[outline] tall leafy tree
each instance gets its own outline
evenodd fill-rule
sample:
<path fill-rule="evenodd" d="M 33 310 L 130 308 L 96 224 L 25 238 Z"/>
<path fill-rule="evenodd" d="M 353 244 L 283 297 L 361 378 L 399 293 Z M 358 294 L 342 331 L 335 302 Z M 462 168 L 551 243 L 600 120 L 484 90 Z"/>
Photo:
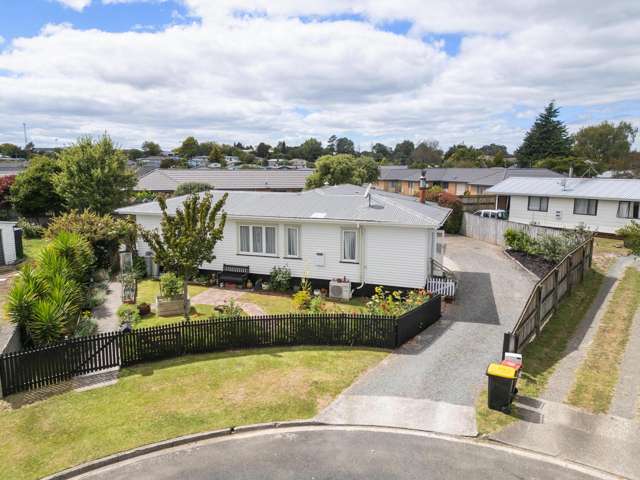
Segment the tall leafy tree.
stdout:
<path fill-rule="evenodd" d="M 446 167 L 456 167 L 461 168 L 480 167 L 484 166 L 480 158 L 482 154 L 480 151 L 472 146 L 467 146 L 463 144 L 459 145 L 456 145 L 448 150 L 444 165 Z"/>
<path fill-rule="evenodd" d="M 571 152 L 572 140 L 568 133 L 566 126 L 562 121 L 558 119 L 559 109 L 552 101 L 538 117 L 524 139 L 522 144 L 515 152 L 520 166 L 531 166 L 534 162 L 550 157 L 564 157 L 569 156 Z"/>
<path fill-rule="evenodd" d="M 314 138 L 310 138 L 302 143 L 300 147 L 300 156 L 306 160 L 310 161 L 314 161 L 322 155 L 323 151 L 321 142 Z"/>
<path fill-rule="evenodd" d="M 575 134 L 574 152 L 579 157 L 596 162 L 600 170 L 612 169 L 619 170 L 627 169 L 629 162 L 629 155 L 631 147 L 635 140 L 638 130 L 632 124 L 622 121 L 617 126 L 612 123 L 605 122 L 592 126 L 584 127 Z"/>
<path fill-rule="evenodd" d="M 17 175 L 15 183 L 11 186 L 11 200 L 18 213 L 29 218 L 43 217 L 57 214 L 63 210 L 63 201 L 54 188 L 54 176 L 60 172 L 60 166 L 57 160 L 43 156 L 36 156 L 29 163 L 27 169 Z"/>
<path fill-rule="evenodd" d="M 324 186 L 326 182 L 328 185 L 350 184 L 360 185 L 370 182 L 375 182 L 379 175 L 378 163 L 372 157 L 357 157 L 347 154 L 338 154 L 336 155 L 326 155 L 318 159 L 315 163 L 315 171 L 307 178 L 306 185 L 307 188 L 315 188 Z"/>
<path fill-rule="evenodd" d="M 269 153 L 271 148 L 271 146 L 263 142 L 260 142 L 256 148 L 255 152 L 257 156 L 264 159 L 269 157 Z"/>
<path fill-rule="evenodd" d="M 336 153 L 341 154 L 355 154 L 355 149 L 353 141 L 345 137 L 337 138 L 335 145 Z"/>
<path fill-rule="evenodd" d="M 372 146 L 372 153 L 375 159 L 380 161 L 381 160 L 390 158 L 392 154 L 391 149 L 385 145 L 381 143 L 377 143 Z"/>
<path fill-rule="evenodd" d="M 105 134 L 96 141 L 89 137 L 81 137 L 77 143 L 61 152 L 59 156 L 60 172 L 53 175 L 53 182 L 55 190 L 67 209 L 90 210 L 102 214 L 109 213 L 126 203 L 137 181 L 135 173 L 127 167 L 127 158 L 121 150 L 116 149 L 110 137 Z"/>
<path fill-rule="evenodd" d="M 421 141 L 409 157 L 409 166 L 412 168 L 425 168 L 430 165 L 438 165 L 442 163 L 443 159 L 443 152 L 439 147 L 439 142 L 434 140 L 432 141 Z"/>
<path fill-rule="evenodd" d="M 199 145 L 197 140 L 193 136 L 189 136 L 182 142 L 181 146 L 176 149 L 176 152 L 181 156 L 188 159 L 195 157 L 199 154 Z"/>
<path fill-rule="evenodd" d="M 328 138 L 327 143 L 327 153 L 336 153 L 336 145 L 337 139 L 338 139 L 336 135 L 332 135 Z"/>
<path fill-rule="evenodd" d="M 214 249 L 217 243 L 222 240 L 224 227 L 226 222 L 226 214 L 222 210 L 227 198 L 227 193 L 214 204 L 210 193 L 206 193 L 202 196 L 192 195 L 183 202 L 182 207 L 177 209 L 175 215 L 168 214 L 165 198 L 160 197 L 158 201 L 162 212 L 160 231 L 140 229 L 140 234 L 155 255 L 155 261 L 165 269 L 174 273 L 183 279 L 183 302 L 185 319 L 189 320 L 189 312 L 187 282 L 197 273 L 200 266 L 203 262 L 211 262 L 215 258 Z"/>
<path fill-rule="evenodd" d="M 405 140 L 397 144 L 394 149 L 393 157 L 395 161 L 401 164 L 407 164 L 411 155 L 415 151 L 415 146 L 413 142 L 409 140 Z"/>
<path fill-rule="evenodd" d="M 214 163 L 215 162 L 220 163 L 224 162 L 224 153 L 221 147 L 216 143 L 214 143 L 211 148 L 208 155 L 208 159 L 210 163 Z"/>
<path fill-rule="evenodd" d="M 14 158 L 19 157 L 24 157 L 25 153 L 23 149 L 16 145 L 9 143 L 0 144 L 0 155 Z"/>
<path fill-rule="evenodd" d="M 145 141 L 142 145 L 142 150 L 145 156 L 156 156 L 160 155 L 162 151 L 160 145 L 152 141 Z"/>

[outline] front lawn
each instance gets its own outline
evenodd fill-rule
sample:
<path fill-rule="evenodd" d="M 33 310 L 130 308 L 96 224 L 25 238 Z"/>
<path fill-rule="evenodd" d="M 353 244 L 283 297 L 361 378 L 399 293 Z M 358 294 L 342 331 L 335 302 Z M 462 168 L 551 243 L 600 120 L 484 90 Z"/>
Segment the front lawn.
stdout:
<path fill-rule="evenodd" d="M 73 465 L 146 444 L 182 435 L 227 427 L 264 422 L 311 418 L 362 373 L 388 355 L 386 351 L 373 349 L 336 347 L 299 347 L 286 349 L 273 348 L 198 355 L 147 364 L 123 370 L 119 381 L 116 385 L 83 392 L 70 392 L 15 410 L 0 402 L 0 479 L 14 480 L 39 478 Z"/>
<path fill-rule="evenodd" d="M 295 313 L 299 312 L 294 307 L 291 294 L 263 293 L 251 292 L 247 292 L 239 299 L 242 301 L 253 303 L 259 306 L 268 314 L 280 314 Z M 326 298 L 324 304 L 327 312 L 361 313 L 365 313 L 365 304 L 370 299 L 362 297 L 357 297 L 347 302 L 343 302 Z"/>
<path fill-rule="evenodd" d="M 48 244 L 49 240 L 42 238 L 37 239 L 23 239 L 23 249 L 26 261 L 32 261 L 36 259 L 39 255 L 42 249 Z"/>

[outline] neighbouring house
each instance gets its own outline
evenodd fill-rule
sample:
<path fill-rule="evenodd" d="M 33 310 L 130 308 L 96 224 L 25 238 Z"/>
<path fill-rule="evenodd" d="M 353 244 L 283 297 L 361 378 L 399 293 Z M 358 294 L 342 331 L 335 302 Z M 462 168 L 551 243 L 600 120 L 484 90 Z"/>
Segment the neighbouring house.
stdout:
<path fill-rule="evenodd" d="M 225 163 L 226 161 L 227 168 L 233 168 L 240 164 L 241 162 L 239 157 L 237 156 L 226 155 L 227 156 L 224 156 Z"/>
<path fill-rule="evenodd" d="M 613 233 L 631 221 L 640 219 L 640 179 L 564 178 L 547 178 L 513 177 L 505 180 L 491 188 L 488 192 L 508 198 L 509 220 L 514 222 L 561 228 L 569 228 L 584 227 L 590 230 L 606 233 Z"/>
<path fill-rule="evenodd" d="M 273 191 L 300 191 L 305 187 L 306 178 L 313 172 L 309 170 L 258 170 L 250 169 L 228 170 L 202 169 L 156 169 L 139 178 L 138 183 L 134 190 L 171 193 L 181 184 L 194 182 L 211 184 L 212 188 L 224 190 Z"/>
<path fill-rule="evenodd" d="M 515 177 L 562 177 L 563 175 L 544 168 L 490 167 L 492 168 L 429 168 L 425 170 L 428 187 L 436 185 L 442 187 L 445 191 L 457 195 L 483 195 L 487 193 L 487 189 L 497 184 L 506 178 Z M 419 184 L 422 170 L 403 167 L 386 166 L 380 169 L 380 174 L 376 187 L 382 190 L 416 196 L 419 191 Z"/>
<path fill-rule="evenodd" d="M 187 160 L 187 163 L 190 168 L 197 168 L 206 167 L 208 164 L 208 156 L 196 156 Z"/>
<path fill-rule="evenodd" d="M 429 202 L 421 203 L 418 199 L 351 185 L 342 185 L 315 189 L 297 193 L 271 192 L 246 192 L 230 191 L 224 210 L 228 214 L 223 240 L 215 246 L 215 261 L 201 265 L 203 270 L 219 272 L 226 265 L 248 266 L 251 278 L 267 280 L 273 267 L 284 266 L 290 268 L 293 278 L 309 278 L 316 288 L 328 285 L 331 280 L 345 278 L 358 293 L 367 294 L 376 285 L 404 288 L 423 288 L 441 263 L 444 250 L 444 232 L 440 229 L 451 210 Z M 117 209 L 118 214 L 135 216 L 137 223 L 147 229 L 160 228 L 161 211 L 157 201 Z M 178 197 L 167 200 L 168 211 L 173 214 L 186 197 Z M 144 256 L 150 249 L 139 239 L 137 251 Z M 212 194 L 217 201 L 225 191 L 213 190 Z"/>

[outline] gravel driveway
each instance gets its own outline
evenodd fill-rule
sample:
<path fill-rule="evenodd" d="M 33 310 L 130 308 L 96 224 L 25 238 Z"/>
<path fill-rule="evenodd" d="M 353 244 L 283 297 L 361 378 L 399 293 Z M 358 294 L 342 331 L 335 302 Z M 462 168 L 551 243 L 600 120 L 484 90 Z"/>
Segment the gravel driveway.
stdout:
<path fill-rule="evenodd" d="M 445 265 L 456 272 L 459 282 L 456 302 L 447 306 L 441 320 L 398 350 L 354 384 L 318 416 L 318 420 L 333 423 L 377 425 L 411 428 L 463 435 L 477 435 L 474 402 L 479 391 L 485 383 L 485 371 L 488 363 L 501 357 L 502 335 L 514 325 L 536 279 L 504 255 L 500 247 L 462 236 L 451 236 L 447 238 Z"/>

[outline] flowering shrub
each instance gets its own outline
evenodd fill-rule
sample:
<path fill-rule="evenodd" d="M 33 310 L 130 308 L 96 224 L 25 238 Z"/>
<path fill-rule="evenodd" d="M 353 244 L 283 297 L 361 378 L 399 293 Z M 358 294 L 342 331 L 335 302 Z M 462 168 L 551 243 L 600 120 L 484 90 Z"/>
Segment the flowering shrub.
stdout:
<path fill-rule="evenodd" d="M 381 286 L 375 287 L 375 292 L 370 301 L 366 305 L 368 313 L 374 315 L 391 315 L 398 316 L 416 308 L 430 299 L 432 297 L 424 290 L 411 290 L 404 297 L 401 291 L 386 292 Z"/>

